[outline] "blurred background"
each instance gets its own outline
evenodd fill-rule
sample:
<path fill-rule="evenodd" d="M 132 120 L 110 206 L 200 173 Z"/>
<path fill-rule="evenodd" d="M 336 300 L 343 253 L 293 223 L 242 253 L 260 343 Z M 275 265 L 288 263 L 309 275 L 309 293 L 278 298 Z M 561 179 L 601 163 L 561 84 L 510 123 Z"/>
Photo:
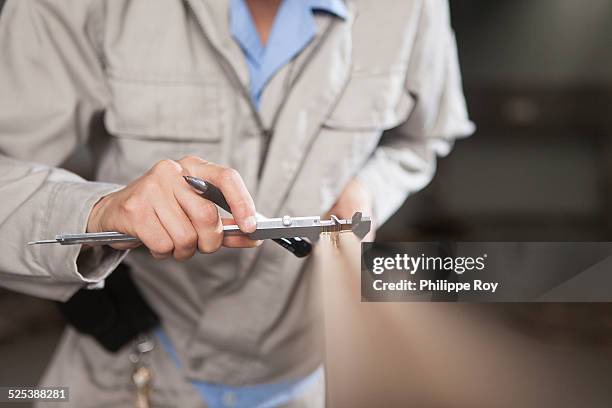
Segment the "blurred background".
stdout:
<path fill-rule="evenodd" d="M 378 240 L 422 240 L 435 239 L 519 241 L 612 241 L 612 3 L 608 0 L 510 0 L 495 2 L 484 0 L 451 0 L 452 19 L 457 38 L 469 112 L 478 129 L 474 136 L 458 143 L 449 157 L 440 161 L 438 173 L 432 184 L 409 199 L 399 213 L 379 231 Z M 0 370 L 0 385 L 36 384 L 60 334 L 63 323 L 53 304 L 0 289 L 0 363 L 12 370 Z M 612 344 L 612 309 L 607 305 L 488 305 L 489 310 L 504 316 L 519 330 L 548 339 L 584 344 L 609 357 Z M 83 165 L 78 154 L 70 167 Z"/>
<path fill-rule="evenodd" d="M 439 161 L 437 176 L 428 187 L 408 199 L 401 210 L 376 235 L 379 241 L 426 240 L 504 241 L 612 241 L 612 2 L 605 0 L 588 0 L 579 2 L 571 0 L 510 0 L 494 2 L 483 0 L 450 0 L 453 27 L 456 34 L 468 110 L 478 129 L 472 137 L 458 142 L 449 157 Z M 612 304 L 540 304 L 493 304 L 477 306 L 473 313 L 484 312 L 529 340 L 536 339 L 546 350 L 560 346 L 569 352 L 583 352 L 612 366 Z"/>
<path fill-rule="evenodd" d="M 608 0 L 589 0 L 578 2 L 571 0 L 509 0 L 497 2 L 482 0 L 451 0 L 452 21 L 456 34 L 468 108 L 477 130 L 474 136 L 458 143 L 449 157 L 440 161 L 437 175 L 431 185 L 408 200 L 403 208 L 380 232 L 380 240 L 432 237 L 448 237 L 460 240 L 539 241 L 566 241 L 611 240 L 612 231 L 612 3 Z"/>

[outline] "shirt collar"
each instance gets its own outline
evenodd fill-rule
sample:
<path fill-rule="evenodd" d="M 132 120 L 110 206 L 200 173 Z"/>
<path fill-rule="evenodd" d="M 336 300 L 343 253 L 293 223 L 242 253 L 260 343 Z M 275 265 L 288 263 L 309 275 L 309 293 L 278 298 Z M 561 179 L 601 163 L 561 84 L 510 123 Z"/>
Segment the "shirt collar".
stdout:
<path fill-rule="evenodd" d="M 344 20 L 347 18 L 348 13 L 346 5 L 343 0 L 308 0 L 307 3 L 312 11 L 323 11 L 335 15 L 335 16 Z"/>
<path fill-rule="evenodd" d="M 316 36 L 317 28 L 315 13 L 324 12 L 341 19 L 346 19 L 348 13 L 343 0 L 283 0 L 279 8 L 268 39 L 268 43 L 265 47 L 260 41 L 255 25 L 245 0 L 230 0 L 230 24 L 232 35 L 244 52 L 249 69 L 250 77 L 250 90 L 253 101 L 257 104 L 264 87 L 274 73 L 299 53 Z"/>
<path fill-rule="evenodd" d="M 232 34 L 247 54 L 247 57 L 252 58 L 254 63 L 258 61 L 264 56 L 265 48 L 261 43 L 249 10 L 245 0 L 231 0 L 230 5 L 230 25 Z M 344 20 L 347 18 L 348 11 L 344 0 L 305 0 L 306 7 L 302 10 L 309 10 L 312 12 L 325 12 L 335 16 Z M 311 31 L 314 31 L 314 23 L 309 23 Z M 303 0 L 298 0 L 297 4 Z M 285 2 L 292 0 L 283 0 Z M 280 7 L 284 7 L 282 3 Z"/>

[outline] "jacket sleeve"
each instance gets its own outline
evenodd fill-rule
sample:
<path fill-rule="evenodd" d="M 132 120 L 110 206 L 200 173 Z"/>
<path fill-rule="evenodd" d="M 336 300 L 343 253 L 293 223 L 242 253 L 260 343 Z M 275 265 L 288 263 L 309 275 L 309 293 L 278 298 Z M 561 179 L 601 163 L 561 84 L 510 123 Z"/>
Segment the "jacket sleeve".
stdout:
<path fill-rule="evenodd" d="M 405 88 L 405 97 L 413 98 L 414 104 L 413 109 L 405 123 L 398 127 L 384 132 L 379 145 L 358 175 L 358 179 L 371 189 L 374 196 L 375 215 L 379 223 L 384 223 L 403 203 L 408 195 L 425 187 L 431 180 L 435 172 L 437 156 L 446 156 L 450 151 L 456 138 L 470 136 L 474 130 L 474 124 L 469 121 L 463 94 L 454 35 L 450 25 L 447 0 L 424 0 L 416 36 L 409 60 Z"/>
<path fill-rule="evenodd" d="M 58 245 L 28 246 L 27 241 L 53 237 L 60 232 L 84 232 L 91 208 L 103 196 L 122 187 L 117 185 L 89 182 L 72 173 L 58 168 L 77 146 L 87 142 L 89 127 L 95 115 L 103 111 L 108 96 L 95 39 L 100 25 L 95 19 L 93 2 L 83 0 L 13 0 L 7 2 L 0 17 L 0 136 L 0 272 L 0 285 L 17 291 L 58 300 L 65 300 L 81 287 L 101 282 L 120 262 L 125 253 L 107 248 L 98 248 L 81 252 L 80 246 L 62 246 Z"/>

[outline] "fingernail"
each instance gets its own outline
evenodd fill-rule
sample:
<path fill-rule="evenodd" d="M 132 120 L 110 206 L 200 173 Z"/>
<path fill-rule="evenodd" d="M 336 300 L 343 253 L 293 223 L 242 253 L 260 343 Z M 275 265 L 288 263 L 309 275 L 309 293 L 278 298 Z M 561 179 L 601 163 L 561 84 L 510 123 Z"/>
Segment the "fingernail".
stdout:
<path fill-rule="evenodd" d="M 255 216 L 251 216 L 247 218 L 246 218 L 244 222 L 244 226 L 245 232 L 253 232 L 256 230 L 257 224 L 257 219 Z"/>

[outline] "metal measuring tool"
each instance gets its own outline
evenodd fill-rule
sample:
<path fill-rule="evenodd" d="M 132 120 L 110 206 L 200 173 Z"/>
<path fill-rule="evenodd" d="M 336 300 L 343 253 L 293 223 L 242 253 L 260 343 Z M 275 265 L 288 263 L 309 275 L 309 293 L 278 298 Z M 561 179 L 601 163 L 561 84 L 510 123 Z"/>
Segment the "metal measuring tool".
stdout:
<path fill-rule="evenodd" d="M 237 225 L 223 225 L 224 235 L 238 235 L 247 236 L 254 240 L 272 239 L 298 257 L 307 256 L 312 250 L 312 243 L 317 242 L 321 233 L 329 232 L 352 231 L 358 238 L 363 239 L 371 229 L 371 219 L 357 211 L 350 220 L 338 218 L 332 215 L 330 220 L 321 220 L 320 216 L 294 217 L 286 215 L 281 218 L 262 218 L 257 220 L 257 229 L 251 233 L 243 233 Z M 100 232 L 94 233 L 60 234 L 51 239 L 28 242 L 28 245 L 43 244 L 78 245 L 76 244 L 105 245 L 122 242 L 140 242 L 137 238 L 120 232 Z M 201 196 L 213 202 L 218 206 L 231 213 L 229 206 L 220 190 L 215 186 L 204 180 L 187 176 L 184 179 L 197 190 L 199 191 Z"/>

